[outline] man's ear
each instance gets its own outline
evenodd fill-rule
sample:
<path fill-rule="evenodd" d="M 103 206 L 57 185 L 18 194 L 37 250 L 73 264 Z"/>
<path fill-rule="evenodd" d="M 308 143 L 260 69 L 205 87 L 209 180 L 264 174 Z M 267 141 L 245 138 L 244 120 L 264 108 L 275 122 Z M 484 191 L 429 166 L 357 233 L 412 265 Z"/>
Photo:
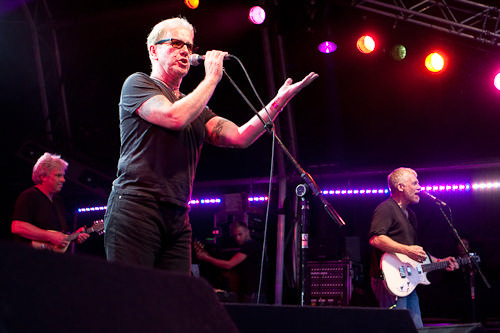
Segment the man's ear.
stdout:
<path fill-rule="evenodd" d="M 155 45 L 150 45 L 149 48 L 149 52 L 152 59 L 156 60 L 158 59 L 157 52 L 157 46 Z"/>

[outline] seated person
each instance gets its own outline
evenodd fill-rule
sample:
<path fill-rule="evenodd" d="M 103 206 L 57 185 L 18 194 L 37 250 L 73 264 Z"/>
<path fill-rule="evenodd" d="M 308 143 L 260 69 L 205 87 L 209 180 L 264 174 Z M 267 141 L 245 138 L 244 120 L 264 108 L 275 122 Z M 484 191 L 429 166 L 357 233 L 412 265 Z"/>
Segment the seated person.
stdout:
<path fill-rule="evenodd" d="M 207 262 L 220 268 L 229 270 L 233 273 L 235 278 L 230 285 L 231 291 L 235 292 L 237 296 L 238 302 L 245 303 L 257 303 L 257 296 L 259 283 L 260 251 L 258 243 L 252 239 L 247 225 L 243 222 L 237 222 L 232 223 L 232 233 L 236 242 L 240 247 L 237 253 L 231 259 L 227 260 L 218 259 L 211 256 L 202 247 L 196 247 L 196 255 L 199 260 Z"/>

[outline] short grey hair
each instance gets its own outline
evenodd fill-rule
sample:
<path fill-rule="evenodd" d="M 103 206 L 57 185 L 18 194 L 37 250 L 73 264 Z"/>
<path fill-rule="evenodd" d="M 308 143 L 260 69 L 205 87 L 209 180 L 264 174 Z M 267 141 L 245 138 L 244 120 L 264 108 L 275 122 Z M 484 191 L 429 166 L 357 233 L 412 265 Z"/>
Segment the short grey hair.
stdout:
<path fill-rule="evenodd" d="M 192 24 L 188 22 L 186 18 L 182 17 L 172 17 L 174 18 L 167 19 L 160 22 L 154 26 L 147 39 L 147 45 L 148 51 L 150 46 L 161 40 L 168 30 L 177 27 L 183 27 L 189 30 L 191 30 L 194 36 L 195 30 Z"/>
<path fill-rule="evenodd" d="M 33 182 L 37 185 L 42 183 L 41 176 L 47 177 L 51 173 L 53 169 L 60 168 L 66 170 L 69 164 L 64 160 L 62 159 L 60 155 L 56 155 L 46 152 L 38 159 L 33 168 L 32 177 Z"/>
<path fill-rule="evenodd" d="M 400 167 L 392 171 L 388 176 L 388 185 L 391 192 L 391 193 L 395 191 L 396 190 L 398 185 L 405 182 L 408 176 L 411 175 L 417 176 L 417 172 L 413 169 L 404 167 Z"/>

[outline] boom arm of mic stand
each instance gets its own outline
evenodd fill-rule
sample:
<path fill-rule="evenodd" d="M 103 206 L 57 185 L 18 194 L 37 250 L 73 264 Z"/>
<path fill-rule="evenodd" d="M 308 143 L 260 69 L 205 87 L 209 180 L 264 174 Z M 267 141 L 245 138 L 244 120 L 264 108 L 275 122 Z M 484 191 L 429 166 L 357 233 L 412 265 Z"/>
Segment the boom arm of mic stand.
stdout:
<path fill-rule="evenodd" d="M 272 131 L 272 133 L 275 137 L 275 139 L 278 144 L 297 170 L 301 177 L 311 190 L 314 196 L 318 198 L 322 204 L 324 209 L 330 217 L 334 221 L 341 226 L 345 226 L 346 224 L 340 216 L 334 209 L 331 205 L 324 197 L 319 187 L 315 182 L 311 175 L 304 170 L 282 142 L 275 132 L 276 131 Z"/>
<path fill-rule="evenodd" d="M 471 260 L 471 262 L 481 277 L 487 288 L 490 289 L 491 287 L 485 276 L 479 266 L 477 262 L 472 258 L 468 248 L 465 245 L 462 239 L 458 233 L 451 220 L 448 216 L 443 210 L 441 206 L 440 205 L 440 210 L 446 221 L 452 230 L 454 235 L 464 250 L 465 252 Z M 448 207 L 450 210 L 450 217 L 451 215 L 451 209 Z"/>

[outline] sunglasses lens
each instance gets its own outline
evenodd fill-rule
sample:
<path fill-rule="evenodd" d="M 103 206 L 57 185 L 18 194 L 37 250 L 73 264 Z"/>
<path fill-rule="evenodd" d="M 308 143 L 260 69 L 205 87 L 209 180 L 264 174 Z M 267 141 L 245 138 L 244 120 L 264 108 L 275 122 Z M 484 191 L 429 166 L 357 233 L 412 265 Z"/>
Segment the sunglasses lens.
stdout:
<path fill-rule="evenodd" d="M 172 46 L 178 49 L 181 49 L 185 44 L 189 52 L 193 52 L 193 50 L 194 46 L 192 44 L 183 42 L 184 41 L 178 40 L 172 40 L 171 43 Z"/>

